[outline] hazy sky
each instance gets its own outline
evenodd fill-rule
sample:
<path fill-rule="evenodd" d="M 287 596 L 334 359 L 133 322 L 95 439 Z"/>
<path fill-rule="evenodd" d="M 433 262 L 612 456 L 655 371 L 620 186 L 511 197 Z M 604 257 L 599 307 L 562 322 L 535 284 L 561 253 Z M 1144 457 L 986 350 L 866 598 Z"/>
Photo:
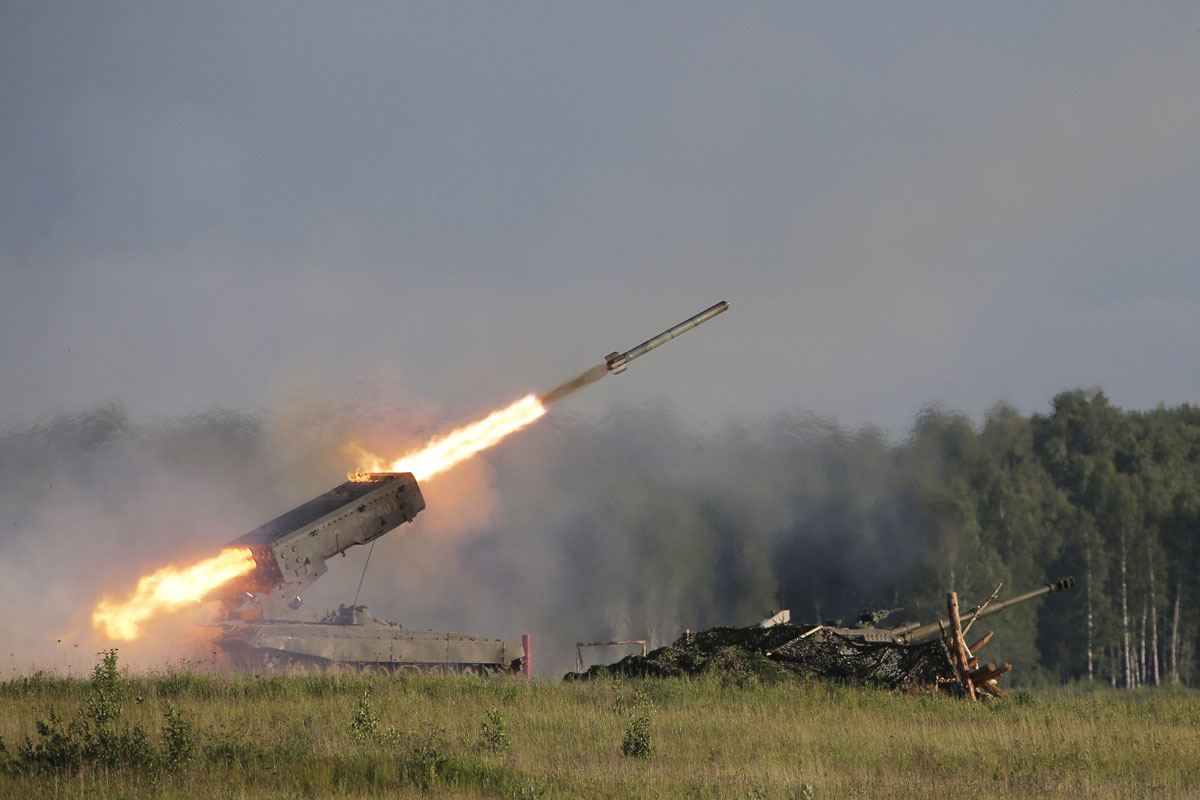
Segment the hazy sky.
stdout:
<path fill-rule="evenodd" d="M 115 400 L 140 417 L 172 416 L 221 406 L 254 411 L 300 394 L 397 398 L 457 419 L 545 388 L 723 298 L 732 311 L 570 400 L 569 413 L 600 420 L 613 405 L 670 400 L 688 420 L 711 422 L 803 409 L 900 433 L 923 404 L 934 402 L 978 416 L 999 399 L 1036 412 L 1061 388 L 1099 385 L 1126 408 L 1197 401 L 1200 390 L 1200 8 L 1196 3 L 766 3 L 3 3 L 0 24 L 0 423 L 18 424 Z"/>

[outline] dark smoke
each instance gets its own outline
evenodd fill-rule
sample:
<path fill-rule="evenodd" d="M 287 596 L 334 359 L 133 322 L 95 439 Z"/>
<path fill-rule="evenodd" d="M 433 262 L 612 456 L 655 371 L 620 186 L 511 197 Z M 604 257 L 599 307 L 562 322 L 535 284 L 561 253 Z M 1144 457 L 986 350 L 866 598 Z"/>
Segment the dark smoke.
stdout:
<path fill-rule="evenodd" d="M 648 638 L 659 644 L 671 641 L 683 631 L 721 624 L 751 624 L 788 605 L 801 620 L 811 617 L 817 604 L 827 616 L 854 616 L 860 609 L 891 603 L 905 576 L 920 560 L 920 518 L 908 515 L 902 473 L 893 465 L 893 450 L 877 431 L 847 432 L 809 417 L 788 417 L 752 424 L 731 423 L 719 431 L 692 429 L 668 407 L 619 409 L 598 425 L 551 417 L 492 458 L 501 505 L 490 530 L 454 554 L 462 579 L 457 588 L 438 581 L 443 589 L 486 587 L 477 611 L 496 629 L 531 628 L 550 663 L 564 669 L 573 659 L 573 641 Z M 435 615 L 446 599 L 432 584 L 418 594 L 431 599 L 427 612 Z"/>
<path fill-rule="evenodd" d="M 606 364 L 600 364 L 582 373 L 573 379 L 563 383 L 542 395 L 540 401 L 547 407 L 565 398 L 583 387 L 604 377 L 608 372 Z"/>

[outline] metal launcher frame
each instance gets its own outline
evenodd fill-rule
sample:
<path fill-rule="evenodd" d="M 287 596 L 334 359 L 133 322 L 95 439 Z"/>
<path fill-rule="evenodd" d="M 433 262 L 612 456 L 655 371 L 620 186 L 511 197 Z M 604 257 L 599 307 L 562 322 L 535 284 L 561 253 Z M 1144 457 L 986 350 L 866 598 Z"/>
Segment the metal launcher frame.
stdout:
<path fill-rule="evenodd" d="M 368 543 L 415 517 L 426 506 L 419 487 L 411 473 L 372 473 L 346 482 L 287 512 L 229 543 L 228 547 L 249 547 L 257 564 L 256 569 L 232 584 L 226 595 L 226 605 L 231 612 L 251 598 L 267 617 L 299 608 L 301 594 L 327 571 L 326 560 L 355 546 Z"/>

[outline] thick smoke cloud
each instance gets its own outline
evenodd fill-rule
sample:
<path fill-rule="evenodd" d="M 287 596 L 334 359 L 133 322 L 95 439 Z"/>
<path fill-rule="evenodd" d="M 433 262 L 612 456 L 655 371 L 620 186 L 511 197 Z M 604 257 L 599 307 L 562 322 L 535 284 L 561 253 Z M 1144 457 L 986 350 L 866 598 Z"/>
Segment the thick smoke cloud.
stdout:
<path fill-rule="evenodd" d="M 380 616 L 411 626 L 508 637 L 534 634 L 539 672 L 562 672 L 573 663 L 575 641 L 615 638 L 670 642 L 685 628 L 751 623 L 787 604 L 803 619 L 815 614 L 848 616 L 869 605 L 891 602 L 903 577 L 919 562 L 920 514 L 904 506 L 904 482 L 891 445 L 875 430 L 847 431 L 812 417 L 791 414 L 752 424 L 731 422 L 717 429 L 693 427 L 666 404 L 616 409 L 597 424 L 557 413 L 423 487 L 429 507 L 415 522 L 378 540 L 358 598 Z M 113 405 L 4 431 L 0 440 L 0 577 L 9 609 L 4 660 L 11 667 L 85 668 L 104 644 L 89 631 L 88 615 L 98 596 L 128 592 L 138 576 L 171 561 L 206 557 L 243 532 L 343 480 L 351 464 L 343 446 L 354 437 L 401 451 L 448 421 L 388 407 L 363 408 L 318 396 L 259 417 L 217 412 L 141 424 Z M 121 648 L 139 666 L 163 666 L 204 651 L 180 631 L 205 616 L 200 610 Z M 352 602 L 368 549 L 356 547 L 310 590 L 305 600 L 316 608 Z"/>

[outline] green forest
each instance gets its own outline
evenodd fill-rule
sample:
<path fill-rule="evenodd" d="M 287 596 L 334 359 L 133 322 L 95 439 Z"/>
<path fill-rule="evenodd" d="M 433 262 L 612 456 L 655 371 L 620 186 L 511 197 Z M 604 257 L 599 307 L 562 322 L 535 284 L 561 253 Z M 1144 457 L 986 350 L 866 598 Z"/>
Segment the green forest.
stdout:
<path fill-rule="evenodd" d="M 921 533 L 917 562 L 903 576 L 893 598 L 928 608 L 928 617 L 938 616 L 937 599 L 951 588 L 977 604 L 1003 581 L 1005 597 L 1068 574 L 1077 578 L 1075 590 L 1013 609 L 979 624 L 997 629 L 996 655 L 1018 665 L 1017 682 L 1095 681 L 1117 687 L 1196 684 L 1199 619 L 1197 612 L 1197 533 L 1200 529 L 1200 409 L 1190 406 L 1129 412 L 1113 406 L 1100 390 L 1072 390 L 1055 396 L 1049 413 L 1026 416 L 1006 406 L 996 406 L 978 426 L 963 415 L 928 409 L 919 416 L 907 440 L 890 449 L 891 467 L 900 477 L 900 504 Z M 887 543 L 887 521 L 871 520 L 871 506 L 858 499 L 863 518 L 847 522 L 857 529 L 857 542 L 875 525 L 881 532 L 865 541 Z M 853 485 L 853 458 L 847 463 L 849 484 Z"/>

